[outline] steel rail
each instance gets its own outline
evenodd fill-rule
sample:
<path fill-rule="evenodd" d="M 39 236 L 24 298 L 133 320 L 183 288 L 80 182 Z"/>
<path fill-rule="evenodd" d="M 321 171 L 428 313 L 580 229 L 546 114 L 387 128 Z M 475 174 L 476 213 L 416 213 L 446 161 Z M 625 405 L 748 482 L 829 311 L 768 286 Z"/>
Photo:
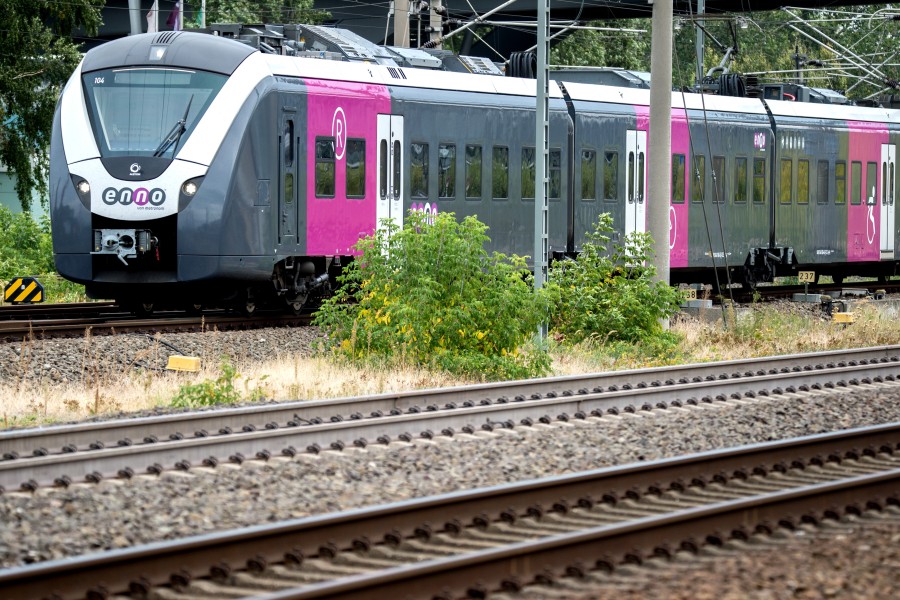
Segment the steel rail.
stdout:
<path fill-rule="evenodd" d="M 99 448 L 94 450 L 35 456 L 0 461 L 0 487 L 10 490 L 21 487 L 30 490 L 49 485 L 65 485 L 84 480 L 96 483 L 105 477 L 128 477 L 145 472 L 157 474 L 169 469 L 187 470 L 196 466 L 214 466 L 223 461 L 242 462 L 247 459 L 261 459 L 331 448 L 340 450 L 347 446 L 419 438 L 513 427 L 517 425 L 602 415 L 610 411 L 650 409 L 664 406 L 747 398 L 798 390 L 835 387 L 897 379 L 900 364 L 888 362 L 746 377 L 724 380 L 715 379 L 664 386 L 647 385 L 602 392 L 527 399 L 481 403 L 469 402 L 449 408 L 395 410 L 396 414 L 364 418 L 313 420 L 290 427 L 275 426 L 236 434 L 197 435 L 160 442 Z M 327 403 L 311 409 L 320 412 Z"/>
<path fill-rule="evenodd" d="M 514 401 L 518 395 L 532 400 L 536 394 L 542 398 L 572 396 L 642 387 L 657 387 L 667 390 L 664 399 L 675 400 L 676 385 L 726 379 L 740 379 L 755 375 L 761 377 L 797 371 L 820 371 L 837 366 L 868 364 L 874 362 L 900 364 L 900 345 L 761 358 L 631 370 L 389 393 L 368 396 L 291 402 L 169 414 L 158 416 L 4 431 L 0 431 L 0 457 L 27 456 L 35 453 L 53 455 L 67 450 L 88 451 L 93 446 L 106 448 L 121 445 L 141 445 L 145 439 L 158 441 L 195 436 L 195 432 L 215 437 L 220 431 L 242 432 L 289 426 L 292 421 L 300 423 L 320 421 L 347 420 L 380 412 L 384 414 L 414 410 L 425 412 L 455 404 Z"/>
<path fill-rule="evenodd" d="M 125 312 L 120 309 L 112 302 L 85 302 L 81 303 L 41 304 L 0 305 L 0 322 L 7 320 L 27 320 L 37 318 L 54 317 L 58 315 L 93 315 L 105 312 Z"/>
<path fill-rule="evenodd" d="M 10 600 L 56 595 L 63 600 L 84 598 L 86 593 L 115 594 L 167 584 L 243 568 L 317 556 L 328 548 L 346 550 L 365 540 L 380 540 L 386 533 L 400 539 L 414 539 L 419 528 L 433 530 L 509 513 L 525 518 L 534 510 L 553 510 L 554 506 L 638 490 L 650 490 L 722 474 L 777 471 L 778 465 L 833 460 L 838 462 L 880 452 L 895 453 L 900 447 L 900 423 L 759 444 L 444 495 L 172 541 L 25 566 L 0 572 L 0 595 Z M 900 472 L 895 459 L 877 464 L 885 472 L 860 474 L 858 469 L 848 469 L 853 476 L 841 481 L 806 485 L 801 481 L 791 489 L 736 500 L 676 510 L 668 514 L 539 540 L 534 543 L 509 545 L 444 561 L 432 561 L 272 595 L 268 598 L 366 598 L 403 597 L 427 589 L 432 594 L 444 588 L 462 592 L 475 581 L 483 581 L 487 589 L 495 589 L 519 575 L 528 575 L 533 565 L 560 569 L 592 556 L 599 557 L 624 548 L 645 552 L 701 535 L 749 527 L 790 517 L 797 518 L 865 500 L 896 501 L 900 490 Z"/>
<path fill-rule="evenodd" d="M 590 557 L 599 558 L 609 554 L 610 546 L 629 549 L 631 553 L 642 553 L 694 538 L 699 531 L 730 531 L 778 521 L 788 516 L 817 515 L 864 501 L 892 499 L 896 501 L 900 483 L 900 468 L 883 473 L 859 476 L 840 481 L 817 484 L 694 508 L 619 524 L 607 525 L 536 541 L 528 541 L 499 548 L 408 565 L 286 591 L 252 596 L 260 600 L 379 600 L 385 598 L 424 598 L 438 600 L 486 596 L 485 591 L 516 590 L 539 574 L 545 577 L 562 577 L 567 567 L 578 568 Z"/>
<path fill-rule="evenodd" d="M 273 312 L 265 312 L 261 311 L 252 317 L 239 316 L 225 311 L 216 311 L 194 316 L 185 316 L 181 313 L 158 313 L 154 318 L 142 318 L 116 313 L 107 317 L 32 320 L 26 321 L 0 321 L 0 341 L 20 341 L 25 337 L 39 336 L 43 339 L 58 337 L 75 337 L 83 335 L 90 328 L 92 335 L 105 335 L 126 332 L 166 333 L 182 331 L 193 332 L 205 331 L 215 327 L 221 330 L 236 329 L 248 329 L 275 326 L 308 325 L 312 319 L 310 315 L 289 315 Z"/>

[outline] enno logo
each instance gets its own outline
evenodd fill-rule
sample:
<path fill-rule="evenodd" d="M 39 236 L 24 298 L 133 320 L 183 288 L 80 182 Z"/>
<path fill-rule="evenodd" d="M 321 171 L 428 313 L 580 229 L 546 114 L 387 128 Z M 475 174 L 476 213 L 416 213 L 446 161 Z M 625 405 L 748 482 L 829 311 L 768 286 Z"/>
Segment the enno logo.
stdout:
<path fill-rule="evenodd" d="M 104 203 L 111 206 L 117 203 L 125 206 L 133 204 L 139 207 L 149 204 L 153 206 L 160 206 L 166 201 L 166 193 L 160 188 L 155 188 L 151 190 L 142 187 L 134 190 L 126 187 L 119 189 L 111 187 L 103 191 L 102 199 Z"/>

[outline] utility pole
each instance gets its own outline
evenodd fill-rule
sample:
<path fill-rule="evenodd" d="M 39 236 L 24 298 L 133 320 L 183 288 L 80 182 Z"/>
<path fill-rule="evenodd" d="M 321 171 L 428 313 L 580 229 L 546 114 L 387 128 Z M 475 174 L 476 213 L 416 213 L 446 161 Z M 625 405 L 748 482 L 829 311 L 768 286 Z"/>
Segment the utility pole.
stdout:
<path fill-rule="evenodd" d="M 704 66 L 704 57 L 705 33 L 700 24 L 700 16 L 705 13 L 705 0 L 697 0 L 697 13 L 696 18 L 698 19 L 695 25 L 696 77 L 696 84 L 701 84 L 705 75 Z M 654 4 L 654 17 L 656 13 L 656 8 Z"/>
<path fill-rule="evenodd" d="M 800 53 L 799 45 L 795 45 L 795 52 L 791 58 L 793 58 L 795 63 L 796 75 L 796 79 L 798 84 L 802 85 L 805 83 L 804 79 L 804 75 L 803 68 L 806 62 L 807 56 Z"/>
<path fill-rule="evenodd" d="M 395 0 L 394 5 L 394 46 L 405 48 L 409 48 L 410 44 L 409 33 L 409 0 Z"/>
<path fill-rule="evenodd" d="M 130 25 L 130 35 L 137 35 L 143 33 L 143 26 L 141 20 L 141 4 L 140 0 L 129 0 L 128 5 Z"/>
<path fill-rule="evenodd" d="M 673 0 L 655 0 L 653 4 L 652 23 L 650 115 L 649 138 L 649 172 L 648 229 L 653 239 L 654 259 L 657 280 L 668 284 L 670 272 L 670 215 L 671 135 Z"/>
<path fill-rule="evenodd" d="M 547 176 L 549 169 L 549 149 L 548 145 L 549 123 L 549 111 L 548 102 L 549 88 L 548 65 L 549 41 L 549 0 L 539 0 L 538 5 L 536 106 L 535 169 L 534 248 L 534 285 L 536 293 L 542 288 L 548 274 L 547 260 L 548 254 L 548 212 L 549 180 Z M 547 336 L 547 323 L 542 323 L 539 328 L 538 337 L 542 342 Z"/>

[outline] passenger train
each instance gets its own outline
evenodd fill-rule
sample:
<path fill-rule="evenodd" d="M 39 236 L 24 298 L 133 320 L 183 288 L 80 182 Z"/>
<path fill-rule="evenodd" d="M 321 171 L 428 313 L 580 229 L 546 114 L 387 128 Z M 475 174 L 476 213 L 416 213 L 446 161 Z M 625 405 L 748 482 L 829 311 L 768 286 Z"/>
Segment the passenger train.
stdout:
<path fill-rule="evenodd" d="M 475 215 L 489 226 L 494 250 L 528 256 L 533 250 L 535 178 L 535 80 L 501 76 L 495 65 L 470 61 L 450 71 L 435 53 L 337 44 L 345 60 L 320 42 L 338 35 L 323 28 L 305 27 L 283 32 L 279 47 L 205 33 L 165 32 L 125 37 L 89 51 L 63 90 L 55 115 L 51 148 L 51 215 L 56 266 L 63 277 L 86 285 L 87 295 L 139 308 L 230 304 L 249 312 L 269 302 L 299 310 L 317 290 L 323 290 L 354 253 L 353 246 L 388 217 L 401 225 L 409 210 Z M 672 282 L 711 282 L 716 271 L 748 286 L 807 268 L 840 280 L 847 275 L 890 276 L 897 272 L 895 200 L 897 146 L 900 141 L 900 111 L 883 108 L 673 92 L 669 243 Z M 576 254 L 601 213 L 611 213 L 619 235 L 646 229 L 649 90 L 553 79 L 549 103 L 549 241 L 552 258 Z"/>

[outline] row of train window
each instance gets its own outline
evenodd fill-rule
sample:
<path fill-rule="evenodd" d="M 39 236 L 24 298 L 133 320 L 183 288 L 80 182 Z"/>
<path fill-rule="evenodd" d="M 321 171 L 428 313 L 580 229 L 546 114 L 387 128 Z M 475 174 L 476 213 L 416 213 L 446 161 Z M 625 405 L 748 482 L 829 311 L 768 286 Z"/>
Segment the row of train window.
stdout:
<path fill-rule="evenodd" d="M 596 150 L 584 148 L 581 152 L 581 200 L 586 201 L 603 200 L 616 203 L 619 193 L 619 152 L 606 150 L 599 158 Z M 732 201 L 740 205 L 749 201 L 764 205 L 768 196 L 766 182 L 768 159 L 737 156 L 733 160 Z M 807 159 L 781 159 L 777 190 L 779 204 L 809 204 L 813 194 L 811 187 L 811 161 Z M 815 201 L 821 205 L 829 203 L 829 184 L 833 176 L 835 205 L 847 204 L 847 162 L 820 160 L 816 162 Z M 346 198 L 365 198 L 366 143 L 364 139 L 347 139 L 345 148 Z M 315 191 L 317 197 L 335 197 L 336 160 L 334 138 L 316 138 Z M 410 194 L 411 198 L 430 198 L 429 144 L 414 141 L 409 148 Z M 457 148 L 455 144 L 443 143 L 438 145 L 437 194 L 438 199 L 451 200 L 457 198 Z M 483 146 L 468 143 L 464 148 L 464 198 L 479 201 L 482 197 Z M 509 199 L 510 151 L 507 146 L 493 146 L 491 150 L 491 197 L 496 200 Z M 523 147 L 521 152 L 520 187 L 522 200 L 533 200 L 535 196 L 535 147 Z M 676 204 L 685 203 L 686 154 L 672 154 L 671 202 Z M 850 161 L 850 204 L 875 203 L 877 199 L 863 190 L 862 161 Z M 722 203 L 726 198 L 726 160 L 724 156 L 712 156 L 712 202 Z M 549 199 L 558 201 L 561 197 L 562 165 L 561 149 L 555 148 L 549 152 Z M 706 155 L 695 155 L 690 196 L 692 202 L 703 202 L 706 185 Z M 882 178 L 892 188 L 894 180 L 894 163 L 882 163 Z M 387 152 L 383 150 L 382 157 L 381 196 L 387 195 Z M 866 182 L 875 182 L 877 175 L 878 163 L 866 162 Z M 882 203 L 893 200 L 893 190 L 883 185 Z M 634 154 L 629 152 L 629 174 L 633 173 Z M 394 177 L 399 178 L 399 164 Z"/>
<path fill-rule="evenodd" d="M 834 181 L 833 203 L 837 205 L 846 204 L 849 184 L 850 204 L 876 204 L 875 183 L 878 172 L 878 163 L 870 161 L 866 163 L 865 185 L 862 177 L 863 163 L 859 161 L 851 161 L 849 179 L 846 161 L 836 161 L 820 160 L 816 161 L 815 188 L 811 187 L 811 161 L 807 159 L 780 159 L 780 175 L 776 192 L 780 204 L 809 204 L 813 198 L 818 205 L 830 204 L 830 181 Z M 748 170 L 750 160 L 746 157 L 734 157 L 732 201 L 738 204 L 746 203 L 751 195 L 753 203 L 764 204 L 767 198 L 766 175 L 768 160 L 764 158 L 752 158 L 752 174 Z M 724 156 L 714 156 L 712 160 L 712 201 L 720 203 L 726 200 L 726 180 L 728 176 Z M 685 154 L 674 154 L 672 160 L 672 203 L 683 203 L 685 199 Z M 694 161 L 691 194 L 692 202 L 702 202 L 704 195 L 703 191 L 706 180 L 706 156 L 696 155 Z M 894 163 L 883 162 L 882 167 L 882 181 L 887 181 L 889 186 L 882 186 L 882 204 L 893 203 Z M 873 191 L 867 196 L 864 187 Z"/>

